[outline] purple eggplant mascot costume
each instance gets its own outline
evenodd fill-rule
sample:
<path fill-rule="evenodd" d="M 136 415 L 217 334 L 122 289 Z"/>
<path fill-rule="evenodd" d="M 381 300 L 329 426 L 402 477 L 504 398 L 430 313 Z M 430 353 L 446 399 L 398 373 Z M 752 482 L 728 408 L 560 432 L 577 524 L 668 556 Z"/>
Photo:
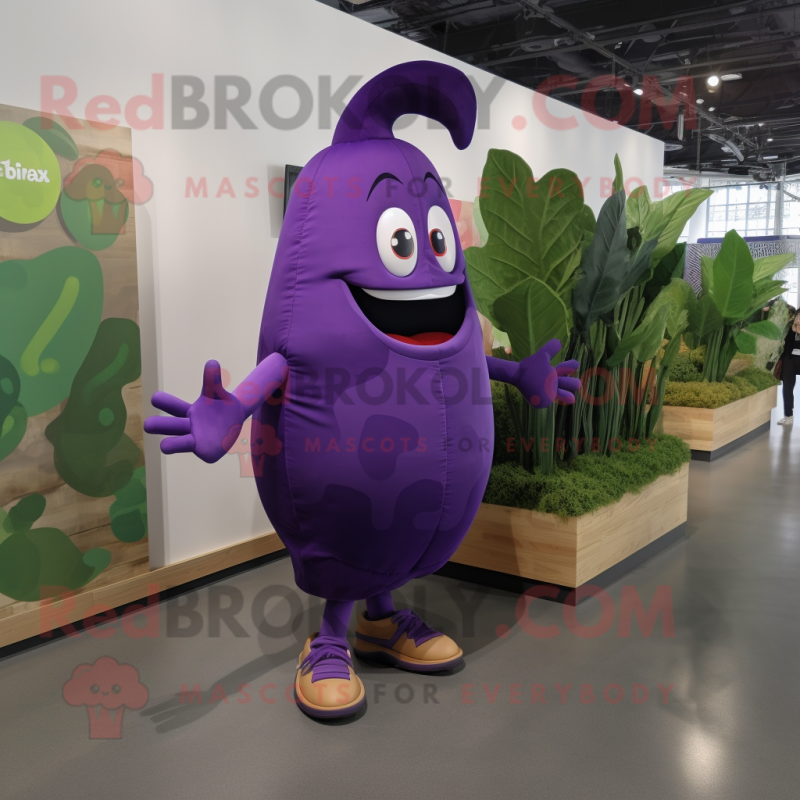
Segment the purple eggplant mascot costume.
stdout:
<path fill-rule="evenodd" d="M 364 686 L 354 671 L 346 635 L 354 601 L 366 599 L 367 610 L 358 620 L 354 652 L 360 657 L 423 673 L 451 669 L 462 661 L 462 651 L 452 639 L 428 627 L 412 610 L 394 611 L 390 590 L 443 567 L 459 545 L 476 515 L 489 475 L 494 441 L 489 378 L 513 384 L 534 404 L 543 407 L 557 399 L 570 404 L 579 381 L 568 376 L 578 363 L 549 364 L 561 346 L 554 340 L 520 363 L 487 358 L 447 195 L 436 169 L 419 149 L 394 138 L 391 125 L 403 114 L 420 114 L 443 123 L 459 150 L 470 144 L 476 117 L 476 98 L 469 81 L 458 69 L 424 60 L 400 65 L 379 74 L 356 93 L 337 125 L 332 145 L 312 158 L 297 180 L 280 236 L 260 330 L 257 367 L 231 395 L 221 387 L 219 363 L 206 363 L 201 396 L 192 404 L 158 391 L 152 404 L 171 415 L 148 418 L 146 431 L 170 436 L 161 443 L 163 453 L 193 452 L 207 462 L 217 461 L 234 445 L 246 416 L 253 416 L 251 444 L 254 463 L 264 462 L 257 485 L 266 512 L 289 551 L 299 588 L 327 600 L 320 634 L 310 637 L 301 653 L 295 688 L 300 708 L 316 717 L 353 715 L 365 702 Z"/>

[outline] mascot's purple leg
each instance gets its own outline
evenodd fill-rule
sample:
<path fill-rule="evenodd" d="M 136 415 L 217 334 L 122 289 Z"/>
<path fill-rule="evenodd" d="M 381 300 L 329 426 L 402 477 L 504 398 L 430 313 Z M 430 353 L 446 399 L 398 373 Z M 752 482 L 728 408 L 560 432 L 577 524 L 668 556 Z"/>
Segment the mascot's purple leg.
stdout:
<path fill-rule="evenodd" d="M 354 603 L 351 601 L 338 601 L 328 600 L 326 603 L 320 630 L 320 636 L 324 636 L 345 639 L 347 635 L 348 627 Z"/>
<path fill-rule="evenodd" d="M 378 620 L 387 618 L 395 613 L 394 605 L 390 590 L 366 599 L 367 615 L 370 620 Z"/>

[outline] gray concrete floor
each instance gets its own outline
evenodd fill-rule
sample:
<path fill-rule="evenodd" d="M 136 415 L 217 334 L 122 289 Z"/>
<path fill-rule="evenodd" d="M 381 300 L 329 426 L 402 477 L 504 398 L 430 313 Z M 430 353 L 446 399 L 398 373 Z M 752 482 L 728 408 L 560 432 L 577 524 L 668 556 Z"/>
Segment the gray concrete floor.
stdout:
<path fill-rule="evenodd" d="M 321 724 L 304 717 L 287 698 L 301 644 L 318 623 L 321 605 L 294 588 L 290 563 L 284 559 L 160 605 L 149 620 L 159 635 L 135 639 L 114 623 L 100 629 L 108 638 L 67 638 L 0 661 L 0 795 L 4 798 L 298 798 L 362 796 L 468 798 L 542 796 L 565 798 L 797 798 L 800 709 L 800 599 L 800 432 L 773 427 L 771 433 L 712 464 L 691 464 L 688 536 L 609 588 L 614 620 L 606 632 L 592 638 L 573 632 L 559 605 L 534 599 L 528 618 L 558 634 L 542 639 L 516 622 L 516 596 L 432 576 L 408 586 L 397 599 L 422 611 L 427 621 L 460 640 L 467 663 L 457 674 L 424 677 L 358 664 L 369 697 L 366 713 L 348 724 Z M 67 705 L 61 693 L 76 666 L 105 655 L 135 667 L 150 696 L 143 710 L 125 709 L 121 740 L 90 739 L 87 709 Z M 664 635 L 661 616 L 648 637 L 634 621 L 630 636 L 619 635 L 623 586 L 634 587 L 646 609 L 658 592 L 671 592 L 675 636 Z M 602 620 L 599 603 L 591 599 L 577 610 L 577 622 L 589 626 Z M 180 702 L 181 684 L 202 688 L 202 703 Z M 233 603 L 235 635 L 214 609 Z M 187 602 L 195 605 L 194 616 L 178 616 Z M 535 689 L 546 702 L 530 702 Z"/>

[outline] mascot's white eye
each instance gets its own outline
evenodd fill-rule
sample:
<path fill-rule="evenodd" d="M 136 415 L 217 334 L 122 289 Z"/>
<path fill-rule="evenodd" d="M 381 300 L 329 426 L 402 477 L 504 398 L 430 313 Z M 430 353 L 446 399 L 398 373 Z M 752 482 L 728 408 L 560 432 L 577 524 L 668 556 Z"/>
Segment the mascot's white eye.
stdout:
<path fill-rule="evenodd" d="M 438 206 L 431 206 L 428 215 L 428 226 L 430 243 L 440 265 L 446 272 L 452 272 L 455 266 L 456 254 L 456 241 L 449 218 L 444 209 Z"/>
<path fill-rule="evenodd" d="M 378 222 L 376 232 L 376 239 L 379 254 L 384 265 L 388 271 L 397 276 L 404 277 L 410 274 L 415 268 L 417 259 L 416 235 L 413 223 L 410 217 L 404 210 L 397 208 L 389 208 L 383 212 Z"/>

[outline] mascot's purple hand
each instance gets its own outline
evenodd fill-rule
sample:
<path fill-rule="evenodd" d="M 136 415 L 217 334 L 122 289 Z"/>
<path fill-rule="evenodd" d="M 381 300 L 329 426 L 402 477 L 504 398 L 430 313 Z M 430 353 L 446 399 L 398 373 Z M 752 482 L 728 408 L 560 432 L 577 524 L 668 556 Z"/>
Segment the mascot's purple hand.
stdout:
<path fill-rule="evenodd" d="M 550 361 L 561 348 L 560 341 L 553 339 L 545 344 L 535 353 L 519 363 L 515 384 L 526 399 L 536 408 L 547 408 L 556 400 L 565 404 L 572 404 L 575 400 L 574 392 L 580 390 L 580 380 L 567 376 L 579 368 L 579 363 L 574 360 L 566 361 L 555 367 L 551 366 Z"/>
<path fill-rule="evenodd" d="M 217 361 L 211 360 L 205 364 L 202 391 L 198 399 L 191 404 L 165 392 L 156 392 L 152 398 L 152 405 L 172 416 L 170 417 L 156 416 L 147 418 L 144 428 L 147 433 L 168 435 L 161 443 L 161 451 L 166 454 L 191 452 L 207 463 L 214 463 L 229 451 L 238 437 L 247 414 L 243 405 L 234 395 L 226 391 L 222 386 L 220 365 Z"/>

